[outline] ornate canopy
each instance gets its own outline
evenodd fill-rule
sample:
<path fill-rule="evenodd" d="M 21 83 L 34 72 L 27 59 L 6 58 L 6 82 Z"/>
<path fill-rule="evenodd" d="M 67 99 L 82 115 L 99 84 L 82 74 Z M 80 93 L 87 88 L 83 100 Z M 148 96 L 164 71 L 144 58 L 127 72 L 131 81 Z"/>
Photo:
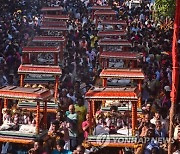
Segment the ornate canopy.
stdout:
<path fill-rule="evenodd" d="M 28 65 L 22 64 L 18 69 L 18 73 L 21 74 L 46 74 L 57 75 L 61 75 L 62 73 L 62 71 L 59 66 L 55 66 L 41 65 Z"/>
<path fill-rule="evenodd" d="M 100 77 L 103 78 L 116 78 L 131 79 L 137 79 L 144 80 L 145 77 L 143 71 L 142 73 L 142 69 L 103 69 L 101 73 L 100 72 Z"/>
<path fill-rule="evenodd" d="M 113 9 L 109 6 L 93 6 L 92 5 L 91 10 L 110 10 Z"/>
<path fill-rule="evenodd" d="M 116 39 L 99 39 L 101 40 L 97 43 L 101 46 L 127 46 L 131 47 L 132 45 L 128 40 Z"/>
<path fill-rule="evenodd" d="M 61 7 L 44 7 L 41 9 L 41 12 L 56 11 L 63 11 L 63 8 Z"/>
<path fill-rule="evenodd" d="M 142 57 L 142 54 L 141 53 L 129 52 L 120 52 L 108 51 L 104 51 L 100 54 L 100 58 L 105 58 L 109 59 L 110 58 L 125 59 L 136 60 Z"/>
<path fill-rule="evenodd" d="M 48 42 L 46 43 L 51 42 L 64 42 L 65 40 L 66 39 L 62 36 L 57 36 L 59 37 L 53 36 L 35 36 L 32 41 L 35 42 Z"/>
<path fill-rule="evenodd" d="M 50 30 L 63 31 L 67 31 L 68 30 L 66 26 L 67 25 L 55 26 L 49 26 L 43 25 L 39 28 L 42 30 Z"/>
<path fill-rule="evenodd" d="M 66 26 L 66 22 L 64 21 L 42 21 L 42 25 L 45 26 L 52 26 L 56 27 L 61 26 Z"/>
<path fill-rule="evenodd" d="M 102 37 L 113 36 L 125 36 L 127 34 L 126 31 L 122 30 L 118 30 L 114 31 L 99 31 L 97 35 L 98 37 Z"/>
<path fill-rule="evenodd" d="M 5 86 L 0 88 L 0 98 L 12 99 L 23 100 L 28 100 L 41 101 L 45 101 L 50 99 L 51 97 L 52 99 L 52 95 L 50 91 L 46 89 L 36 88 L 24 88 L 13 86 Z"/>
<path fill-rule="evenodd" d="M 105 87 L 107 88 L 97 87 L 93 87 L 85 94 L 85 98 L 91 100 L 101 101 L 104 100 L 114 100 L 131 101 L 138 101 L 138 98 L 140 94 L 139 90 L 136 88 L 111 88 Z"/>
<path fill-rule="evenodd" d="M 109 20 L 104 20 L 100 22 L 102 23 L 100 24 L 105 25 L 122 25 L 126 26 L 127 25 L 126 21 L 120 20 L 121 21 Z"/>
<path fill-rule="evenodd" d="M 69 16 L 67 15 L 44 15 L 43 18 L 45 20 L 69 20 Z"/>
<path fill-rule="evenodd" d="M 59 53 L 60 52 L 60 48 L 59 47 L 55 47 L 43 46 L 26 46 L 28 47 L 23 47 L 23 48 L 22 52 L 25 53 Z"/>
<path fill-rule="evenodd" d="M 94 15 L 116 15 L 116 12 L 113 10 L 98 10 L 94 12 Z"/>

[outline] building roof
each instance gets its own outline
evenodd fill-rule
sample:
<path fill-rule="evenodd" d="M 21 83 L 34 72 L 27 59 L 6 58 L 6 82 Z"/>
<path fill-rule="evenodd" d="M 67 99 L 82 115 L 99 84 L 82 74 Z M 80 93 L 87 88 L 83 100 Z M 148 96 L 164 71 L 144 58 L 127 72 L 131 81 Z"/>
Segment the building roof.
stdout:
<path fill-rule="evenodd" d="M 69 16 L 67 15 L 45 15 L 43 16 L 44 20 L 48 19 L 49 21 L 49 19 L 54 20 L 69 20 Z"/>
<path fill-rule="evenodd" d="M 64 42 L 65 40 L 66 39 L 62 36 L 57 36 L 59 37 L 53 36 L 35 36 L 32 41 L 35 42 Z"/>
<path fill-rule="evenodd" d="M 142 57 L 142 54 L 141 53 L 129 52 L 124 52 L 110 51 L 102 51 L 104 52 L 100 53 L 100 58 L 108 58 L 106 59 L 112 58 L 123 59 L 127 59 L 136 60 Z"/>
<path fill-rule="evenodd" d="M 114 20 L 104 20 L 100 22 L 102 23 L 100 24 L 105 25 L 127 25 L 126 21 L 120 20 L 122 21 Z"/>
<path fill-rule="evenodd" d="M 128 33 L 126 31 L 122 30 L 118 30 L 116 31 L 99 31 L 97 35 L 99 37 L 113 36 L 124 36 Z"/>
<path fill-rule="evenodd" d="M 43 46 L 26 46 L 25 48 L 24 46 L 22 52 L 25 53 L 59 53 L 60 52 L 60 48 L 59 47 L 55 47 Z"/>
<path fill-rule="evenodd" d="M 100 72 L 100 77 L 103 78 L 116 78 L 131 79 L 139 79 L 143 80 L 145 77 L 144 72 L 143 74 L 142 69 L 103 69 L 101 73 Z"/>
<path fill-rule="evenodd" d="M 127 46 L 131 47 L 132 45 L 128 40 L 116 39 L 100 39 L 98 43 L 100 46 L 108 46 L 106 45 L 113 46 Z"/>
<path fill-rule="evenodd" d="M 116 15 L 116 12 L 113 10 L 98 10 L 94 12 L 94 15 Z"/>
<path fill-rule="evenodd" d="M 87 99 L 99 101 L 106 100 L 114 100 L 131 101 L 137 101 L 140 93 L 138 89 L 136 88 L 108 88 L 110 87 L 103 88 L 97 87 L 93 87 L 85 94 L 85 98 Z"/>
<path fill-rule="evenodd" d="M 56 26 L 58 27 L 54 26 L 49 26 L 43 25 L 39 28 L 42 30 L 49 30 L 62 31 L 67 31 L 68 30 L 66 26 L 67 25 Z"/>
<path fill-rule="evenodd" d="M 66 22 L 64 21 L 44 21 L 43 19 L 42 24 L 44 26 L 52 26 L 56 27 L 61 26 L 66 26 Z"/>
<path fill-rule="evenodd" d="M 26 88 L 22 87 L 24 88 L 13 86 L 5 86 L 0 88 L 0 98 L 12 99 L 21 100 L 27 100 L 42 101 L 49 100 L 52 96 L 51 92 L 50 91 L 46 89 L 36 88 Z"/>
<path fill-rule="evenodd" d="M 40 10 L 43 12 L 52 11 L 50 12 L 55 11 L 63 11 L 63 7 L 58 7 L 60 6 L 56 7 L 44 7 Z"/>
<path fill-rule="evenodd" d="M 55 66 L 41 65 L 28 65 L 22 64 L 18 69 L 18 73 L 21 74 L 46 74 L 61 75 L 62 73 L 62 71 L 59 66 Z"/>
<path fill-rule="evenodd" d="M 109 6 L 93 6 L 92 5 L 91 10 L 110 10 L 113 9 Z"/>

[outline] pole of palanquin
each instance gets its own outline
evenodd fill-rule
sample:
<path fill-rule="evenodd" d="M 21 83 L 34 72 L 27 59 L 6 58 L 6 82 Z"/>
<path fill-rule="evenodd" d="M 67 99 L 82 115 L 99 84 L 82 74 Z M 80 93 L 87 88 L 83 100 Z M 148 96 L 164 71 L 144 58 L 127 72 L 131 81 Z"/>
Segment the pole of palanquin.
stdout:
<path fill-rule="evenodd" d="M 6 98 L 4 98 L 4 108 L 8 108 L 8 99 Z"/>
<path fill-rule="evenodd" d="M 169 139 L 168 150 L 168 154 L 172 154 L 172 143 L 171 143 L 173 135 L 173 120 L 175 109 L 175 105 L 177 97 L 178 83 L 179 78 L 178 59 L 178 36 L 179 32 L 180 18 L 180 8 L 179 10 L 180 4 L 180 0 L 176 0 L 176 9 L 175 13 L 174 28 L 173 36 L 172 49 L 172 62 L 173 66 L 172 75 L 172 83 L 171 100 L 170 118 L 169 133 Z"/>
<path fill-rule="evenodd" d="M 21 74 L 20 77 L 20 87 L 23 87 L 24 85 L 24 74 Z"/>
<path fill-rule="evenodd" d="M 43 116 L 44 124 L 44 128 L 47 129 L 47 101 L 45 101 L 44 104 L 44 118 Z"/>
<path fill-rule="evenodd" d="M 137 121 L 137 103 L 136 102 L 132 102 L 132 136 L 135 136 L 135 133 Z"/>
<path fill-rule="evenodd" d="M 58 89 L 59 83 L 59 79 L 58 75 L 56 75 L 55 80 L 55 88 L 54 97 L 55 101 L 57 101 Z"/>
<path fill-rule="evenodd" d="M 40 102 L 37 102 L 37 109 L 36 122 L 36 134 L 39 134 L 40 126 Z"/>
<path fill-rule="evenodd" d="M 88 104 L 89 112 L 89 120 L 90 118 L 89 123 L 89 134 L 92 135 L 92 120 L 93 118 L 92 113 L 92 109 L 91 105 L 92 105 L 90 100 L 88 100 Z"/>
<path fill-rule="evenodd" d="M 139 78 L 138 84 L 138 88 L 141 94 L 142 88 L 142 82 Z M 138 99 L 138 108 L 141 108 L 141 95 Z"/>

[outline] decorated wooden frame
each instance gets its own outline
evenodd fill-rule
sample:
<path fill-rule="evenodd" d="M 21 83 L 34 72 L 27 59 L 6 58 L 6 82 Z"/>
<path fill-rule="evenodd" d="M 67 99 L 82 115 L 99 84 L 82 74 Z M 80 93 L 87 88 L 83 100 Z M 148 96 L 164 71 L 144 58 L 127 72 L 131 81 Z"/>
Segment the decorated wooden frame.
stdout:
<path fill-rule="evenodd" d="M 95 23 L 96 27 L 98 26 L 98 22 L 100 22 L 104 20 L 115 20 L 117 12 L 116 14 L 116 11 L 112 10 L 98 10 L 94 12 L 94 17 L 96 21 Z M 102 17 L 105 17 L 105 19 L 102 19 Z"/>
<path fill-rule="evenodd" d="M 60 52 L 59 57 L 62 62 L 63 58 L 63 49 L 65 46 L 65 38 L 62 36 L 35 36 L 32 41 L 32 45 L 35 46 L 55 46 L 55 47 L 59 46 L 60 48 Z"/>
<path fill-rule="evenodd" d="M 54 92 L 55 90 L 54 97 L 55 101 L 57 101 L 58 88 L 59 82 L 59 77 L 61 76 L 62 72 L 61 68 L 59 66 L 55 66 L 41 65 L 26 65 L 22 64 L 18 69 L 18 74 L 20 74 L 20 86 L 23 87 L 24 85 L 24 81 L 25 75 L 30 74 L 49 74 L 54 76 L 55 77 L 55 81 Z"/>
<path fill-rule="evenodd" d="M 127 52 L 122 51 L 124 52 L 114 51 L 102 51 L 104 52 L 100 53 L 99 60 L 100 60 L 100 64 L 102 68 L 109 68 L 109 59 L 112 58 L 116 59 L 120 59 L 124 61 L 125 67 L 136 68 L 137 68 L 138 64 L 138 61 L 140 61 L 142 57 L 142 54 L 141 53 L 131 52 L 125 51 Z M 131 64 L 130 66 L 128 65 Z"/>
<path fill-rule="evenodd" d="M 102 101 L 102 106 L 105 106 L 105 104 L 104 104 L 106 100 L 117 100 L 125 102 L 131 102 L 132 104 L 132 134 L 135 135 L 136 126 L 137 122 L 137 105 L 140 94 L 140 90 L 139 92 L 138 88 L 117 88 L 99 87 L 93 87 L 85 94 L 85 98 L 87 99 L 89 107 L 90 115 L 90 119 L 94 119 L 93 118 L 94 116 L 97 109 L 96 110 L 95 103 L 97 101 Z M 92 121 L 90 120 L 90 134 L 92 134 Z"/>
<path fill-rule="evenodd" d="M 58 7 L 60 6 L 56 7 L 43 7 L 41 10 L 41 11 L 43 14 L 44 15 L 54 15 L 52 14 L 58 15 L 62 13 L 63 11 L 63 7 Z"/>
<path fill-rule="evenodd" d="M 63 55 L 59 53 L 61 53 L 61 51 L 60 47 L 46 46 L 26 46 L 28 47 L 23 47 L 22 52 L 23 56 L 22 57 L 22 63 L 25 64 L 31 64 L 30 57 L 31 54 L 51 54 L 51 52 L 54 56 L 54 65 L 56 65 L 57 67 L 58 63 L 58 55 Z"/>
<path fill-rule="evenodd" d="M 32 144 L 36 138 L 46 138 L 47 134 L 47 102 L 50 98 L 51 100 L 52 95 L 50 91 L 46 89 L 34 88 L 36 89 L 30 88 L 25 88 L 13 86 L 3 86 L 5 87 L 0 87 L 0 98 L 5 101 L 3 102 L 1 102 L 0 105 L 1 111 L 0 109 L 1 114 L 0 115 L 2 114 L 2 108 L 4 105 L 4 108 L 8 108 L 8 101 L 9 99 L 14 100 L 28 100 L 37 102 L 36 107 L 36 115 L 37 113 L 36 120 L 36 134 L 26 134 L 20 133 L 13 131 L 0 131 L 0 142 L 8 142 L 17 143 L 28 144 Z M 40 132 L 40 102 L 44 102 L 44 112 L 43 117 L 44 127 L 45 131 Z"/>

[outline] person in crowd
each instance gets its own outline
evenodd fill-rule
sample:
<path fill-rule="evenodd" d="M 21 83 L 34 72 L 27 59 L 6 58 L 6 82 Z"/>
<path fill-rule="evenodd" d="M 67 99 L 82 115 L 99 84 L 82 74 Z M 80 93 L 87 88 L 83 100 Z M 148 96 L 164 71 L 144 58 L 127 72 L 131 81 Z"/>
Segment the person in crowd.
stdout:
<path fill-rule="evenodd" d="M 89 131 L 89 119 L 90 121 L 89 117 L 89 113 L 87 113 L 86 116 L 86 120 L 82 122 L 82 129 L 84 133 L 84 139 L 87 139 Z"/>
<path fill-rule="evenodd" d="M 83 141 L 84 137 L 82 127 L 82 123 L 85 119 L 85 118 L 87 111 L 86 107 L 84 105 L 84 101 L 83 97 L 78 97 L 77 100 L 77 104 L 75 104 L 75 111 L 78 115 L 78 135 L 79 143 L 81 143 Z"/>
<path fill-rule="evenodd" d="M 35 140 L 34 145 L 34 147 L 28 151 L 28 154 L 48 154 L 45 149 L 43 144 L 43 140 L 39 139 L 40 140 Z"/>
<path fill-rule="evenodd" d="M 69 133 L 70 145 L 70 149 L 73 150 L 75 149 L 78 144 L 78 115 L 75 111 L 75 109 L 74 105 L 70 105 L 69 107 L 69 111 L 66 112 L 66 120 Z"/>
<path fill-rule="evenodd" d="M 61 139 L 60 139 L 56 141 L 56 147 L 52 152 L 51 154 L 71 154 L 73 153 L 69 150 L 66 150 L 64 149 L 65 141 Z"/>

